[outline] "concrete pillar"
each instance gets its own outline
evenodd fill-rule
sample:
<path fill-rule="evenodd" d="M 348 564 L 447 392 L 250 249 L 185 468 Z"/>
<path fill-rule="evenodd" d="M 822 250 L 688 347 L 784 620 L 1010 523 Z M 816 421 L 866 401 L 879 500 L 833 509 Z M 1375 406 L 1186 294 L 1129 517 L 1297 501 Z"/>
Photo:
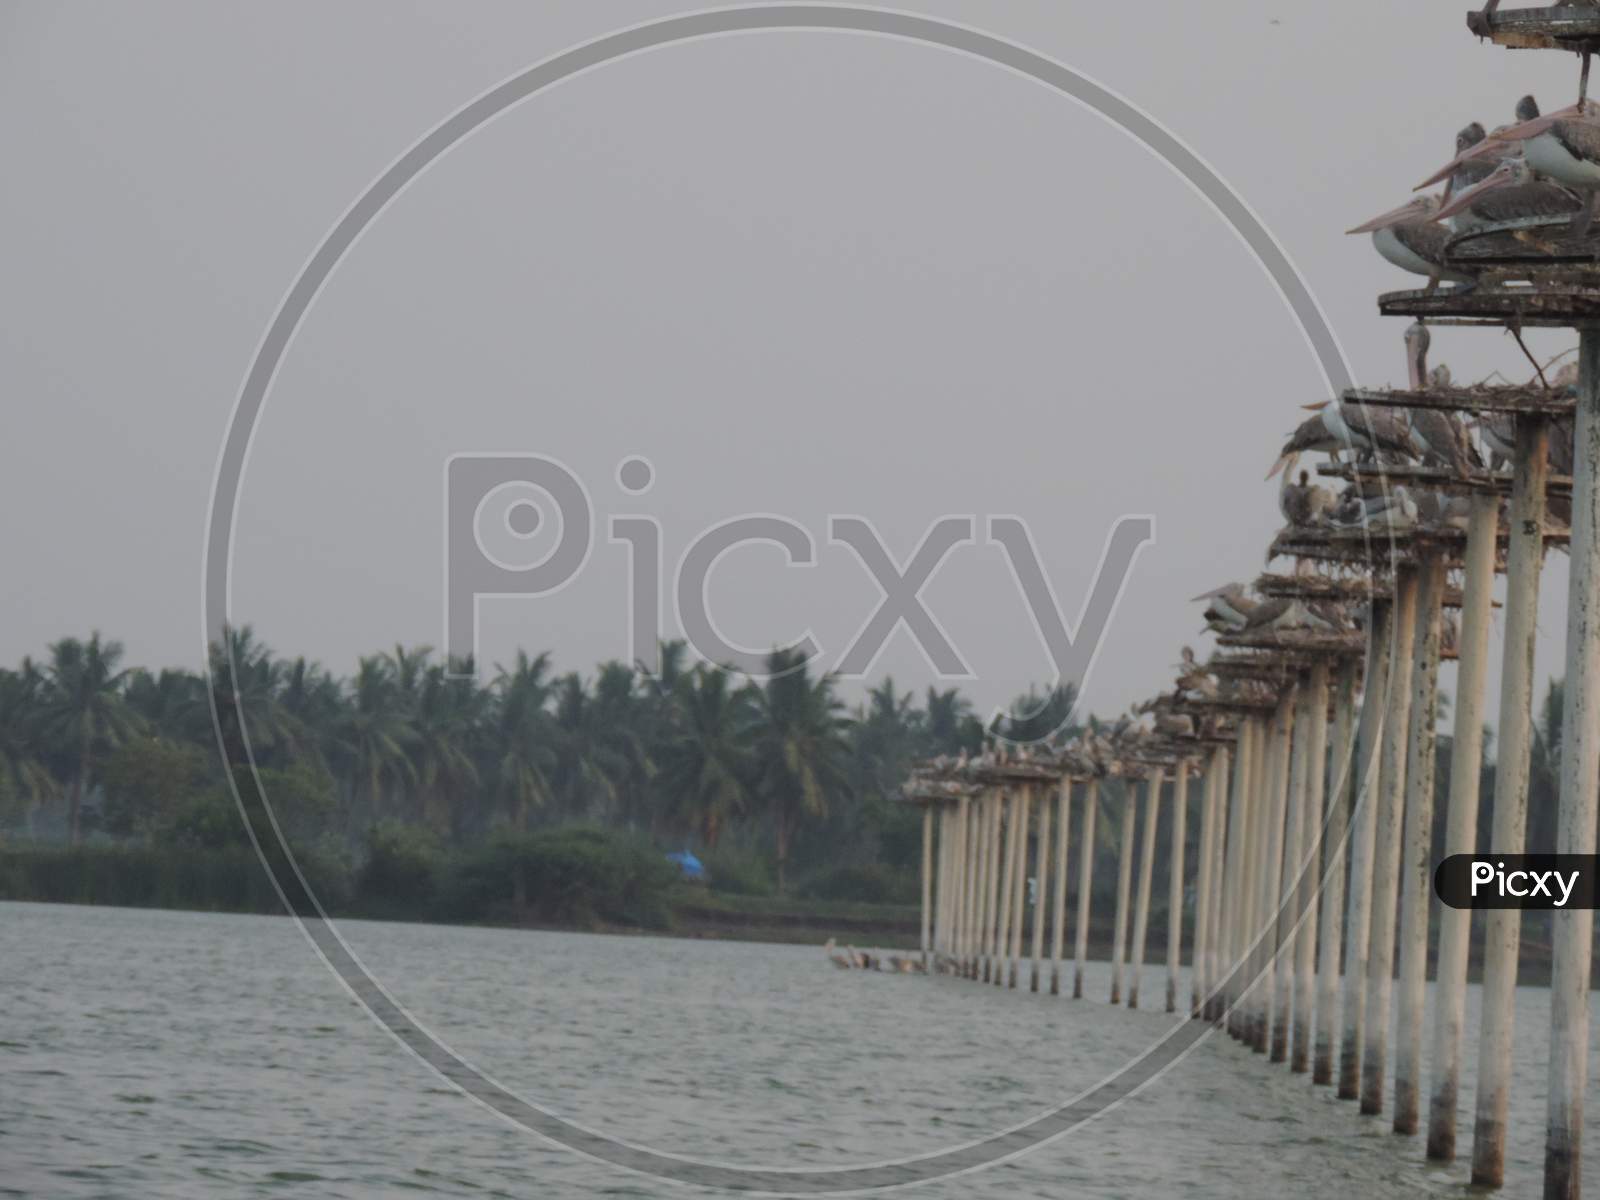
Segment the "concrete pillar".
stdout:
<path fill-rule="evenodd" d="M 1418 1133 L 1429 921 L 1432 893 L 1431 845 L 1434 809 L 1438 671 L 1445 569 L 1442 554 L 1427 554 L 1419 571 L 1415 664 L 1412 692 L 1401 874 L 1400 964 L 1397 1006 L 1395 1107 L 1393 1131 L 1407 1135 Z"/>
<path fill-rule="evenodd" d="M 963 978 L 969 977 L 972 958 L 972 935 L 974 926 L 973 907 L 976 895 L 975 862 L 976 837 L 974 830 L 974 807 L 969 796 L 963 795 L 958 802 L 960 869 L 959 915 L 956 942 L 957 974 Z"/>
<path fill-rule="evenodd" d="M 1514 458 L 1514 481 L 1508 525 L 1507 582 L 1492 834 L 1489 846 L 1496 854 L 1521 854 L 1525 848 L 1532 725 L 1534 659 L 1548 468 L 1548 420 L 1518 416 Z M 1521 918 L 1520 910 L 1489 910 L 1485 915 L 1483 1002 L 1471 1181 L 1482 1188 L 1503 1185 L 1505 1148 Z"/>
<path fill-rule="evenodd" d="M 984 790 L 981 800 L 981 845 L 978 961 L 974 977 L 984 982 L 988 982 L 992 965 L 994 940 L 993 933 L 995 914 L 995 865 L 999 823 L 998 819 L 999 799 L 997 792 L 991 787 Z"/>
<path fill-rule="evenodd" d="M 1008 788 L 1006 794 L 1005 829 L 1000 888 L 998 899 L 998 919 L 996 927 L 995 955 L 992 982 L 997 988 L 1004 984 L 1008 954 L 1016 863 L 1015 847 L 1020 819 L 1020 794 L 1013 788 Z"/>
<path fill-rule="evenodd" d="M 925 802 L 922 809 L 921 906 L 921 934 L 920 939 L 922 962 L 925 971 L 931 968 L 931 935 L 932 896 L 933 804 Z"/>
<path fill-rule="evenodd" d="M 1033 784 L 1024 782 L 1018 790 L 1017 810 L 1019 827 L 1016 848 L 1016 870 L 1014 878 L 1013 912 L 1014 918 L 1008 954 L 1008 986 L 1013 989 L 1017 988 L 1019 968 L 1022 955 L 1022 938 L 1027 912 L 1027 872 L 1030 816 L 1033 796 Z"/>
<path fill-rule="evenodd" d="M 1390 685 L 1394 607 L 1390 600 L 1374 600 L 1369 625 L 1367 665 L 1356 742 L 1348 886 L 1341 1043 L 1337 1094 L 1340 1099 L 1357 1100 L 1360 1094 L 1361 1063 L 1365 1026 L 1365 1004 L 1375 831 L 1382 787 L 1381 737 Z"/>
<path fill-rule="evenodd" d="M 1124 787 L 1125 795 L 1122 818 L 1119 833 L 1119 859 L 1113 943 L 1112 974 L 1110 1001 L 1114 1006 L 1122 1001 L 1129 901 L 1134 845 L 1137 829 L 1137 787 L 1130 785 Z"/>
<path fill-rule="evenodd" d="M 1256 719 L 1252 717 L 1241 721 L 1231 780 L 1225 863 L 1221 884 L 1221 920 L 1219 974 L 1225 985 L 1217 1018 L 1225 1017 L 1230 1032 L 1238 1036 L 1242 1027 L 1242 1014 L 1239 1009 L 1244 979 L 1241 970 L 1244 954 L 1244 880 L 1246 831 L 1249 824 L 1249 778 L 1254 757 L 1253 746 L 1258 736 Z"/>
<path fill-rule="evenodd" d="M 1360 1109 L 1370 1116 L 1381 1112 L 1387 1062 L 1390 1002 L 1392 996 L 1397 892 L 1403 824 L 1405 776 L 1414 658 L 1418 583 L 1415 566 L 1402 566 L 1396 571 L 1390 682 L 1381 746 L 1381 788 L 1375 835 Z"/>
<path fill-rule="evenodd" d="M 1030 991 L 1037 993 L 1040 989 L 1040 984 L 1043 950 L 1043 936 L 1050 905 L 1050 894 L 1046 887 L 1050 881 L 1052 850 L 1050 843 L 1051 815 L 1051 798 L 1047 792 L 1042 792 L 1039 797 L 1038 827 L 1035 839 L 1036 844 L 1034 857 L 1036 885 L 1032 915 Z"/>
<path fill-rule="evenodd" d="M 1295 921 L 1294 958 L 1295 990 L 1290 1062 L 1293 1073 L 1305 1073 L 1310 1069 L 1312 1024 L 1315 999 L 1315 973 L 1323 818 L 1329 684 L 1329 665 L 1325 659 L 1315 663 L 1310 671 L 1309 692 L 1304 705 L 1306 736 L 1302 786 L 1303 804 L 1301 831 L 1296 860 L 1284 869 L 1292 871 Z"/>
<path fill-rule="evenodd" d="M 1128 1003 L 1129 1008 L 1137 1008 L 1147 940 L 1149 912 L 1153 878 L 1156 836 L 1161 792 L 1165 776 L 1161 769 L 1154 769 L 1147 775 L 1145 783 L 1145 802 L 1138 890 L 1135 910 Z"/>
<path fill-rule="evenodd" d="M 1075 958 L 1073 998 L 1083 998 L 1084 974 L 1091 914 L 1091 892 L 1095 845 L 1095 830 L 1099 793 L 1099 778 L 1091 777 L 1086 784 L 1081 834 L 1079 887 L 1075 936 Z"/>
<path fill-rule="evenodd" d="M 1323 849 L 1323 876 L 1320 918 L 1316 1024 L 1317 1028 L 1312 1072 L 1314 1085 L 1328 1085 L 1333 1082 L 1335 1047 L 1339 1022 L 1340 973 L 1351 790 L 1356 765 L 1352 744 L 1358 665 L 1353 657 L 1342 662 L 1336 691 L 1334 728 L 1326 775 L 1326 791 L 1328 810 Z"/>
<path fill-rule="evenodd" d="M 1190 763 L 1187 759 L 1180 759 L 1175 770 L 1173 793 L 1173 812 L 1169 865 L 1166 1012 L 1176 1012 L 1178 980 L 1181 958 L 1185 905 L 1185 847 Z M 1197 970 L 1197 964 L 1192 964 L 1192 972 Z"/>
<path fill-rule="evenodd" d="M 1294 995 L 1295 939 L 1295 867 L 1301 857 L 1304 834 L 1307 763 L 1309 677 L 1303 672 L 1296 685 L 1287 717 L 1290 743 L 1283 758 L 1286 763 L 1284 816 L 1281 825 L 1274 824 L 1282 842 L 1268 847 L 1272 860 L 1268 873 L 1274 878 L 1266 894 L 1271 899 L 1276 928 L 1269 947 L 1275 942 L 1275 951 L 1267 960 L 1268 979 L 1272 992 L 1269 1030 L 1270 1062 L 1287 1062 Z"/>
<path fill-rule="evenodd" d="M 1600 778 L 1600 595 L 1600 333 L 1585 328 L 1580 340 L 1580 391 L 1576 419 L 1565 680 L 1556 853 L 1593 856 L 1596 846 L 1597 782 Z M 1593 911 L 1580 908 L 1552 914 L 1551 1018 L 1544 1187 L 1545 1200 L 1564 1200 L 1580 1196 L 1582 1135 L 1588 1048 L 1588 996 L 1592 948 Z"/>
<path fill-rule="evenodd" d="M 1073 780 L 1064 775 L 1059 783 L 1057 796 L 1056 829 L 1057 833 L 1054 857 L 1051 933 L 1051 961 L 1050 994 L 1059 995 L 1064 942 L 1069 853 L 1069 834 Z"/>
<path fill-rule="evenodd" d="M 1212 861 L 1216 831 L 1216 783 L 1222 747 L 1213 747 L 1202 779 L 1201 828 L 1198 848 L 1197 877 L 1192 962 L 1191 1016 L 1200 1017 L 1203 1012 L 1205 999 L 1211 988 L 1211 970 L 1210 913 L 1212 901 Z"/>
<path fill-rule="evenodd" d="M 1207 938 L 1208 980 L 1203 999 L 1203 1016 L 1212 1021 L 1220 1019 L 1223 1004 L 1222 987 L 1227 970 L 1223 947 L 1223 908 L 1230 780 L 1232 768 L 1233 751 L 1229 746 L 1218 747 L 1217 776 L 1215 784 L 1211 879 Z"/>
<path fill-rule="evenodd" d="M 1479 495 L 1472 497 L 1464 560 L 1464 589 L 1454 707 L 1450 786 L 1444 856 L 1476 851 L 1483 745 L 1483 718 L 1499 504 L 1496 496 Z M 1434 1161 L 1451 1162 L 1455 1154 L 1462 1035 L 1472 912 L 1441 905 L 1437 976 L 1433 1017 L 1431 1091 L 1427 1154 Z"/>

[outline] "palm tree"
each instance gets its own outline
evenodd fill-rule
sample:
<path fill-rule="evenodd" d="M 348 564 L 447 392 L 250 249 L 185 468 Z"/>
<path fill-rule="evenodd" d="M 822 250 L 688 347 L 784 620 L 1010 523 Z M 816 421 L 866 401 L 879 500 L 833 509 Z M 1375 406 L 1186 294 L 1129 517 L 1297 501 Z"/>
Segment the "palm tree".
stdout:
<path fill-rule="evenodd" d="M 357 673 L 348 686 L 348 701 L 340 740 L 351 767 L 357 796 L 364 793 L 369 821 L 383 816 L 383 790 L 385 782 L 406 782 L 415 780 L 415 771 L 407 752 L 415 734 L 395 688 L 392 666 L 382 655 L 359 658 Z"/>
<path fill-rule="evenodd" d="M 701 668 L 691 673 L 677 693 L 680 717 L 675 730 L 663 748 L 662 789 L 680 826 L 697 830 L 707 847 L 714 850 L 727 824 L 747 809 L 752 758 L 744 736 L 751 724 L 750 697 L 746 692 L 729 689 L 727 673 L 721 670 Z"/>
<path fill-rule="evenodd" d="M 981 748 L 983 733 L 982 723 L 973 715 L 970 702 L 954 688 L 941 692 L 930 686 L 927 690 L 925 705 L 924 728 L 927 753 L 953 755 L 964 749 L 974 754 Z"/>
<path fill-rule="evenodd" d="M 415 738 L 412 747 L 412 757 L 420 790 L 418 819 L 460 841 L 464 828 L 463 796 L 482 782 L 477 760 L 482 722 L 487 705 L 486 694 L 477 684 L 471 661 L 459 662 L 450 674 L 442 664 L 429 667 L 419 683 L 413 721 Z"/>
<path fill-rule="evenodd" d="M 767 682 L 754 691 L 755 713 L 754 727 L 758 788 L 773 821 L 779 891 L 785 887 L 785 870 L 795 834 L 804 820 L 826 817 L 831 797 L 845 791 L 849 750 L 841 704 L 833 694 L 833 676 L 810 677 L 804 661 L 790 651 L 774 650 L 766 662 Z"/>
<path fill-rule="evenodd" d="M 47 736 L 70 757 L 75 765 L 68 800 L 68 829 L 71 843 L 75 845 L 81 840 L 81 807 L 97 760 L 139 728 L 141 722 L 126 704 L 121 691 L 126 672 L 117 670 L 125 649 L 117 641 L 103 641 L 96 630 L 86 643 L 75 638 L 62 639 L 51 646 L 44 722 Z"/>
<path fill-rule="evenodd" d="M 22 801 L 31 828 L 33 814 L 41 803 L 59 794 L 59 785 L 47 765 L 42 713 L 47 680 L 30 658 L 24 658 L 19 671 L 0 670 L 0 773 L 0 781 Z"/>
<path fill-rule="evenodd" d="M 552 797 L 551 773 L 555 765 L 553 727 L 547 707 L 551 692 L 548 652 L 531 659 L 520 649 L 510 670 L 497 666 L 497 697 L 494 747 L 498 793 L 506 804 L 513 828 L 526 830 L 530 809 L 544 806 Z"/>

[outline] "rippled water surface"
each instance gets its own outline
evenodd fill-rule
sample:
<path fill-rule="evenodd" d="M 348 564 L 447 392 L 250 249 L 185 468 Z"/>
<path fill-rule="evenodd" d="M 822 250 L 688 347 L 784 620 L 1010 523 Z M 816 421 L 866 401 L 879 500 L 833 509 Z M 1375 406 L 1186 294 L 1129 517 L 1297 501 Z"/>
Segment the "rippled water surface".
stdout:
<path fill-rule="evenodd" d="M 924 1152 L 1006 1127 L 1096 1082 L 1160 1037 L 1173 1018 L 1104 1005 L 1108 969 L 1097 963 L 1089 1001 L 1073 1002 L 948 980 L 834 971 L 815 948 L 350 922 L 340 927 L 357 953 L 421 1022 L 504 1085 L 587 1126 L 663 1150 L 753 1166 L 843 1165 Z M 693 1194 L 581 1159 L 513 1128 L 448 1088 L 373 1024 L 325 971 L 292 921 L 278 918 L 0 903 L 0 1193 L 30 1196 L 406 1195 L 567 1196 Z M 909 1192 L 930 1197 L 1464 1195 L 1465 1168 L 1426 1167 L 1420 1144 L 1216 1035 L 1146 1090 L 1079 1131 L 1012 1164 Z M 1521 991 L 1508 1195 L 1537 1190 L 1542 1142 L 1546 993 Z M 1163 995 L 1162 969 L 1146 967 L 1146 995 Z"/>

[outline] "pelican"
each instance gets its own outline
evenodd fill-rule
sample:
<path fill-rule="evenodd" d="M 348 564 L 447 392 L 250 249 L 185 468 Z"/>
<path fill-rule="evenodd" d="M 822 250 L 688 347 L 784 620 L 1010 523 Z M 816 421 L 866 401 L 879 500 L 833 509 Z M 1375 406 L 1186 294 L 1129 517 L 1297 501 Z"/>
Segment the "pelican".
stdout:
<path fill-rule="evenodd" d="M 1404 459 L 1410 457 L 1413 449 L 1409 431 L 1403 421 L 1392 413 L 1377 408 L 1369 409 L 1357 404 L 1323 401 L 1305 406 L 1308 411 L 1317 412 L 1327 431 L 1367 460 L 1386 454 Z"/>
<path fill-rule="evenodd" d="M 1585 103 L 1582 107 L 1575 105 L 1555 113 L 1541 116 L 1536 112 L 1507 129 L 1495 131 L 1487 141 L 1508 145 L 1520 144 L 1524 160 L 1533 171 L 1558 183 L 1582 192 L 1589 201 L 1575 231 L 1579 236 L 1586 232 L 1600 197 L 1600 124 L 1592 105 Z"/>
<path fill-rule="evenodd" d="M 1248 597 L 1244 585 L 1234 582 L 1193 598 L 1194 601 L 1205 600 L 1209 602 L 1204 614 L 1209 627 L 1218 632 L 1232 632 L 1244 627 L 1250 615 L 1261 603 Z"/>
<path fill-rule="evenodd" d="M 1456 137 L 1457 156 L 1414 189 L 1419 191 L 1448 178 L 1447 197 L 1481 180 L 1502 161 L 1522 153 L 1520 146 L 1504 139 L 1504 135 L 1525 123 L 1540 118 L 1539 104 L 1532 95 L 1524 95 L 1514 109 L 1515 119 L 1511 125 L 1499 126 L 1485 137 L 1481 124 L 1475 122 L 1463 129 Z"/>
<path fill-rule="evenodd" d="M 1281 513 L 1289 526 L 1302 527 L 1323 523 L 1336 504 L 1336 497 L 1332 491 L 1324 487 L 1310 483 L 1309 471 L 1300 470 L 1297 483 L 1290 483 L 1290 471 L 1284 471 L 1284 481 L 1280 488 L 1279 503 Z"/>
<path fill-rule="evenodd" d="M 1439 528 L 1453 528 L 1466 530 L 1470 515 L 1470 502 L 1467 497 L 1448 494 L 1433 490 L 1419 491 L 1414 497 L 1417 508 L 1418 519 L 1423 525 Z"/>
<path fill-rule="evenodd" d="M 1319 616 L 1296 598 L 1282 597 L 1262 602 L 1249 616 L 1244 626 L 1245 631 L 1308 629 L 1330 631 L 1334 628 L 1330 622 Z"/>
<path fill-rule="evenodd" d="M 1433 214 L 1433 221 L 1450 223 L 1453 230 L 1467 231 L 1484 225 L 1524 218 L 1546 218 L 1553 222 L 1580 216 L 1589 210 L 1568 188 L 1538 180 L 1534 167 L 1524 157 L 1506 160 L 1478 184 L 1454 196 Z"/>
<path fill-rule="evenodd" d="M 1498 471 L 1514 459 L 1515 437 L 1515 419 L 1510 413 L 1482 413 L 1477 420 L 1477 426 L 1481 439 L 1490 453 L 1490 466 Z"/>
<path fill-rule="evenodd" d="M 1353 485 L 1346 492 L 1334 517 L 1335 523 L 1372 529 L 1396 531 L 1415 527 L 1419 516 L 1416 501 L 1404 485 L 1398 485 L 1385 492 L 1364 497 Z"/>
<path fill-rule="evenodd" d="M 1442 280 L 1473 284 L 1478 276 L 1460 269 L 1444 266 L 1443 255 L 1453 233 L 1435 222 L 1442 206 L 1439 196 L 1422 196 L 1347 231 L 1351 234 L 1372 233 L 1374 246 L 1382 257 L 1403 270 L 1426 277 L 1429 281 L 1428 290 L 1433 291 Z"/>
<path fill-rule="evenodd" d="M 1424 463 L 1439 462 L 1454 469 L 1464 479 L 1473 467 L 1480 465 L 1465 426 L 1455 414 L 1433 409 L 1411 408 L 1406 411 L 1407 426 L 1413 450 Z M 1423 391 L 1432 383 L 1448 387 L 1450 377 L 1447 369 L 1441 365 L 1431 378 L 1427 372 L 1426 360 L 1431 338 L 1426 326 L 1417 321 L 1406 330 L 1405 339 L 1407 349 L 1410 387 L 1416 391 Z"/>
<path fill-rule="evenodd" d="M 831 936 L 824 944 L 823 948 L 829 959 L 835 966 L 841 969 L 852 969 L 855 965 L 852 959 L 843 954 L 837 953 L 835 949 L 836 941 Z"/>

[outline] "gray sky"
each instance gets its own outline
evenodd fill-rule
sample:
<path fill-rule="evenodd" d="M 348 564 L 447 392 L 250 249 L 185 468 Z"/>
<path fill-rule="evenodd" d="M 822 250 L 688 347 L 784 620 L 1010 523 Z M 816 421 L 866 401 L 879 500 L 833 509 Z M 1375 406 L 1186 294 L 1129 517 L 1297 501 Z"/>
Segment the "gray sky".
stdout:
<path fill-rule="evenodd" d="M 1265 276 L 1231 232 L 1168 167 L 1072 101 L 991 65 L 927 47 L 860 35 L 769 32 L 672 47 L 602 67 L 520 105 L 447 154 L 380 218 L 329 281 L 285 361 L 251 452 L 236 541 L 234 611 L 276 647 L 347 671 L 358 652 L 441 640 L 441 472 L 456 451 L 538 451 L 569 462 L 587 482 L 598 514 L 645 511 L 661 520 L 669 563 L 707 524 L 745 512 L 784 513 L 824 540 L 828 513 L 866 515 L 902 559 L 941 514 L 1019 514 L 1029 522 L 1069 619 L 1077 617 L 1110 524 L 1122 513 L 1154 513 L 1158 540 L 1140 556 L 1089 686 L 1089 705 L 1107 713 L 1168 684 L 1179 644 L 1197 639 L 1196 592 L 1255 573 L 1277 520 L 1274 486 L 1261 481 L 1282 437 L 1325 392 L 1316 363 Z M 300 266 L 340 214 L 398 154 L 456 108 L 523 67 L 589 38 L 680 7 L 617 2 L 474 6 L 470 24 L 445 5 L 8 4 L 0 15 L 0 227 L 8 231 L 0 283 L 0 481 L 7 599 L 0 662 L 96 627 L 124 640 L 134 662 L 200 662 L 200 553 L 207 497 L 226 420 L 258 339 Z M 1252 206 L 1302 269 L 1364 384 L 1403 378 L 1402 324 L 1376 317 L 1375 293 L 1411 283 L 1343 229 L 1403 200 L 1471 118 L 1500 124 L 1524 90 L 1553 106 L 1574 99 L 1577 69 L 1564 57 L 1497 51 L 1466 34 L 1460 3 L 1212 4 L 1158 0 L 1140 7 L 1051 3 L 898 5 L 974 25 L 1062 60 L 1136 102 L 1196 149 Z M 835 658 L 875 607 L 878 591 L 847 549 L 822 545 L 814 570 L 785 570 L 775 549 L 741 550 L 714 576 L 713 606 L 732 639 L 762 645 L 811 629 Z M 1048 664 L 998 547 L 955 550 L 924 595 L 978 677 L 963 686 L 988 705 L 1048 676 Z M 521 643 L 578 669 L 624 652 L 626 559 L 602 528 L 585 573 L 557 596 L 485 606 L 481 646 L 491 662 Z M 1463 376 L 1528 373 L 1514 343 L 1495 331 L 1439 330 L 1433 353 Z M 1560 662 L 1566 561 L 1555 555 L 1546 576 L 1541 671 Z M 902 630 L 876 666 L 921 691 L 931 669 Z M 617 461 L 635 453 L 656 464 L 655 489 L 629 499 L 612 482 Z"/>

